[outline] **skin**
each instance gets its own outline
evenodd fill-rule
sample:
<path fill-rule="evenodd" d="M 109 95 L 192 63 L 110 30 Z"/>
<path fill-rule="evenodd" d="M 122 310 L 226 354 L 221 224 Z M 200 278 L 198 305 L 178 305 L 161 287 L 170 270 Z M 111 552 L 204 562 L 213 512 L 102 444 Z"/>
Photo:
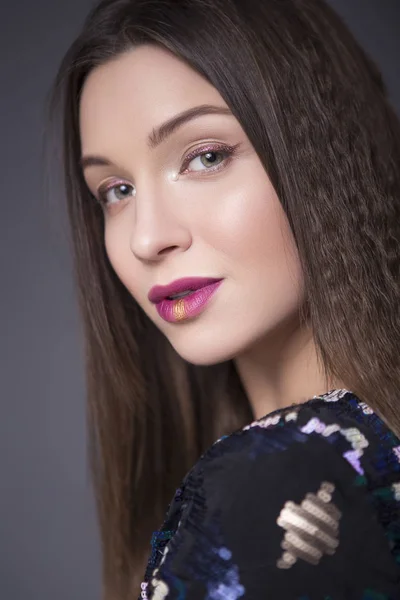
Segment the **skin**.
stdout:
<path fill-rule="evenodd" d="M 274 189 L 256 153 L 239 123 L 233 115 L 206 114 L 187 122 L 155 148 L 150 150 L 147 139 L 153 129 L 182 111 L 202 104 L 228 108 L 218 91 L 198 74 L 169 52 L 152 46 L 140 46 L 92 70 L 84 86 L 80 106 L 80 131 L 83 155 L 99 155 L 111 162 L 109 166 L 93 165 L 84 169 L 85 179 L 92 194 L 99 199 L 99 187 L 105 183 L 126 184 L 106 192 L 108 206 L 103 207 L 105 223 L 105 246 L 111 264 L 119 278 L 145 312 L 185 360 L 196 365 L 208 365 L 234 359 L 256 419 L 278 408 L 303 401 L 343 384 L 324 381 L 317 357 L 310 330 L 299 326 L 298 309 L 303 299 L 303 278 L 291 230 Z M 150 288 L 187 276 L 223 277 L 224 281 L 205 310 L 195 318 L 175 323 L 164 322 L 147 296 Z M 217 148 L 211 159 L 203 148 L 210 145 L 238 146 L 231 160 Z M 185 157 L 196 148 L 200 153 L 182 170 Z"/>

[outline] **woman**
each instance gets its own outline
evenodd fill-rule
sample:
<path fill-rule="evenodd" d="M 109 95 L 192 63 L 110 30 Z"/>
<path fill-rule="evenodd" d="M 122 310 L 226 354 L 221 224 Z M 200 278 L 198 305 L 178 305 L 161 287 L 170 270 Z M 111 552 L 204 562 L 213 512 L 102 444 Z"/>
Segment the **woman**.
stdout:
<path fill-rule="evenodd" d="M 152 598 L 394 599 L 400 597 L 399 350 L 400 129 L 380 74 L 332 9 L 320 0 L 103 0 L 91 11 L 78 38 L 67 52 L 57 77 L 53 106 L 62 114 L 65 179 L 86 345 L 90 438 L 103 546 L 105 599 Z"/>

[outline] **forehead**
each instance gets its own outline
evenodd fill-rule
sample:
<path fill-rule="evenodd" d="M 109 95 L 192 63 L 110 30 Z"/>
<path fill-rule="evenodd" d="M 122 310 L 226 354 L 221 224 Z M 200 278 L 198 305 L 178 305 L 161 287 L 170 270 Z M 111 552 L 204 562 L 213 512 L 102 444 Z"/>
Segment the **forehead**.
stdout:
<path fill-rule="evenodd" d="M 94 139 L 100 142 L 104 135 L 107 139 L 111 131 L 135 131 L 137 136 L 147 135 L 150 129 L 180 112 L 196 105 L 212 103 L 225 104 L 217 90 L 206 80 L 181 60 L 168 51 L 154 46 L 142 46 L 131 50 L 94 69 L 89 75 L 83 87 L 80 104 L 80 127 L 82 143 L 85 145 Z"/>

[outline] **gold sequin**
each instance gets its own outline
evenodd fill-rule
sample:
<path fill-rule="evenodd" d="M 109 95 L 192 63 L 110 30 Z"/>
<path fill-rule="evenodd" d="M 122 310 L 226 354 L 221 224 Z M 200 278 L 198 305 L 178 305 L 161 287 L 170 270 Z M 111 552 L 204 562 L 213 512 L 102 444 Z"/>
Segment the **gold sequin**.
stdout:
<path fill-rule="evenodd" d="M 277 568 L 289 569 L 299 558 L 313 565 L 317 565 L 324 554 L 333 555 L 339 544 L 338 538 L 339 521 L 342 515 L 338 508 L 330 501 L 335 488 L 334 484 L 324 481 L 316 494 L 308 493 L 300 506 L 290 501 L 286 502 L 277 520 L 277 524 L 286 530 L 281 546 L 285 551 L 282 556 L 277 562 Z"/>
<path fill-rule="evenodd" d="M 298 416 L 298 411 L 294 411 L 287 413 L 285 416 L 285 421 L 287 422 L 292 421 L 296 421 Z"/>
<path fill-rule="evenodd" d="M 153 589 L 153 593 L 152 598 L 155 600 L 164 600 L 167 596 L 169 592 L 169 588 L 168 586 L 164 581 L 153 578 L 152 581 Z"/>
<path fill-rule="evenodd" d="M 392 488 L 394 495 L 396 501 L 400 501 L 400 482 L 397 482 L 392 484 Z"/>
<path fill-rule="evenodd" d="M 344 436 L 350 443 L 355 450 L 360 450 L 367 447 L 369 444 L 364 435 L 356 428 L 349 428 L 347 429 L 341 429 L 341 432 Z"/>

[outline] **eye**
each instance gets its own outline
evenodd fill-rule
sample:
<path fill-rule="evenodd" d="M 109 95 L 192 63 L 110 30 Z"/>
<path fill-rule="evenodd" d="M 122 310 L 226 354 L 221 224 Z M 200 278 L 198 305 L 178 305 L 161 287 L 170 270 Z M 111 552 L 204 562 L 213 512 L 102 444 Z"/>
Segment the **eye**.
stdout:
<path fill-rule="evenodd" d="M 211 167 L 216 166 L 222 162 L 224 158 L 223 152 L 213 151 L 209 151 L 201 154 L 190 161 L 191 170 L 196 171 L 203 170 L 202 166 L 207 168 Z"/>
<path fill-rule="evenodd" d="M 219 170 L 227 164 L 233 156 L 237 147 L 239 144 L 235 146 L 216 145 L 199 148 L 193 151 L 185 158 L 181 173 L 182 174 L 193 172 L 197 172 L 214 171 Z"/>
<path fill-rule="evenodd" d="M 136 194 L 135 188 L 131 185 L 124 182 L 111 182 L 101 187 L 100 187 L 98 191 L 100 203 L 107 206 L 118 203 L 131 196 L 135 196 Z"/>

